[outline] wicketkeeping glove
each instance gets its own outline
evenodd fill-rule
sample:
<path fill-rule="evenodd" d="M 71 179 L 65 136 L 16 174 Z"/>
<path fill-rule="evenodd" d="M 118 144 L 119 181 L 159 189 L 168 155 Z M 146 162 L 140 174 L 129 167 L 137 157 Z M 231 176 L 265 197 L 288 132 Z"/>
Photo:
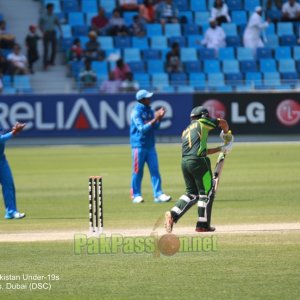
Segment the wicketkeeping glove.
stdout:
<path fill-rule="evenodd" d="M 232 134 L 231 130 L 230 130 L 225 134 L 223 130 L 222 130 L 220 134 L 220 138 L 226 143 L 224 144 L 228 143 L 233 142 L 234 138 L 234 136 Z"/>

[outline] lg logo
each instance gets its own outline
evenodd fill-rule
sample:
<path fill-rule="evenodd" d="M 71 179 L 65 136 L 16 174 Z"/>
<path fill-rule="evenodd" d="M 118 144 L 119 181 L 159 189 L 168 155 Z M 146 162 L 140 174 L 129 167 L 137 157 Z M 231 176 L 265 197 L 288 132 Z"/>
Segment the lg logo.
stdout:
<path fill-rule="evenodd" d="M 289 126 L 293 126 L 297 125 L 300 121 L 300 104 L 294 100 L 292 100 L 288 99 L 281 102 L 278 106 L 276 112 L 277 117 L 280 122 L 284 125 Z"/>
<path fill-rule="evenodd" d="M 259 102 L 250 102 L 246 107 L 244 111 L 241 111 L 239 102 L 231 102 L 231 122 L 237 124 L 242 124 L 251 123 L 255 124 L 260 123 L 265 123 L 265 108 L 263 104 Z M 223 103 L 218 100 L 211 99 L 204 102 L 202 105 L 208 109 L 211 117 L 216 118 L 226 118 L 226 109 Z"/>

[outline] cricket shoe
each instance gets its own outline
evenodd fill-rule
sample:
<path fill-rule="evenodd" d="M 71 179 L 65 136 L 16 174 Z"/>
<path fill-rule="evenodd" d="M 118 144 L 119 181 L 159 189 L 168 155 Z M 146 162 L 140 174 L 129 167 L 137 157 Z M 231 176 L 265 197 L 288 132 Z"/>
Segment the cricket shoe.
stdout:
<path fill-rule="evenodd" d="M 213 232 L 215 231 L 215 227 L 196 227 L 195 231 L 198 232 Z"/>
<path fill-rule="evenodd" d="M 165 194 L 161 194 L 161 195 L 155 198 L 154 201 L 155 203 L 159 203 L 168 202 L 171 200 L 171 196 Z"/>
<path fill-rule="evenodd" d="M 165 221 L 164 225 L 167 233 L 171 233 L 172 231 L 174 222 L 170 211 L 167 211 L 165 214 Z"/>
<path fill-rule="evenodd" d="M 8 213 L 7 214 L 6 212 L 5 219 L 21 219 L 25 217 L 26 215 L 25 213 L 21 213 L 17 211 L 16 212 Z"/>
<path fill-rule="evenodd" d="M 134 197 L 134 199 L 132 201 L 132 203 L 136 204 L 143 203 L 144 202 L 144 198 L 143 200 L 142 196 L 138 196 Z"/>

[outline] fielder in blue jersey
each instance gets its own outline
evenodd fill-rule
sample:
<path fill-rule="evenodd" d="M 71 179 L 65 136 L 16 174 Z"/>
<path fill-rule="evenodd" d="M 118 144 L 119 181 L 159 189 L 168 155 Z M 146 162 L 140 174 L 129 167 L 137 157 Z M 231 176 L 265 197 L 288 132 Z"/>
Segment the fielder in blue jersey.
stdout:
<path fill-rule="evenodd" d="M 18 133 L 22 131 L 25 126 L 25 124 L 16 123 L 10 132 L 0 135 L 0 183 L 2 186 L 2 192 L 4 200 L 6 210 L 5 219 L 21 219 L 25 217 L 25 214 L 18 212 L 16 205 L 16 199 L 14 182 L 11 170 L 7 160 L 4 153 L 5 151 L 5 143 L 14 136 Z"/>
<path fill-rule="evenodd" d="M 161 119 L 163 118 L 166 112 L 164 108 L 161 108 L 154 113 L 150 106 L 151 98 L 154 94 L 144 90 L 139 90 L 136 94 L 136 100 L 138 101 L 131 114 L 130 136 L 130 140 L 132 151 L 132 177 L 131 190 L 133 199 L 133 203 L 140 203 L 144 202 L 141 190 L 141 186 L 143 175 L 144 164 L 147 163 L 150 172 L 155 204 L 156 203 L 167 202 L 171 200 L 170 196 L 163 193 L 161 186 L 161 179 L 159 171 L 158 160 L 155 145 L 155 130 L 159 128 Z"/>

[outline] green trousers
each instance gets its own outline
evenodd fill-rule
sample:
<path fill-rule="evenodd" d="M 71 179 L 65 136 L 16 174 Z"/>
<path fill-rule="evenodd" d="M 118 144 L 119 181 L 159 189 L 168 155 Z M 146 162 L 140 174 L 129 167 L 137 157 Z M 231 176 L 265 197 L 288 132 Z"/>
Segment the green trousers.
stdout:
<path fill-rule="evenodd" d="M 186 194 L 199 195 L 208 195 L 208 194 L 212 187 L 212 176 L 210 159 L 208 157 L 194 158 L 187 157 L 183 157 L 181 164 L 182 172 L 184 179 L 186 187 Z"/>
<path fill-rule="evenodd" d="M 207 157 L 203 157 L 199 158 L 195 157 L 183 157 L 181 165 L 184 179 L 186 187 L 186 194 L 181 196 L 174 206 L 171 210 L 172 218 L 176 223 L 188 210 L 188 209 L 198 202 L 198 218 L 197 227 L 209 227 L 210 224 L 212 205 L 214 199 L 214 195 L 212 191 L 213 185 L 213 181 L 212 176 L 210 159 Z"/>

